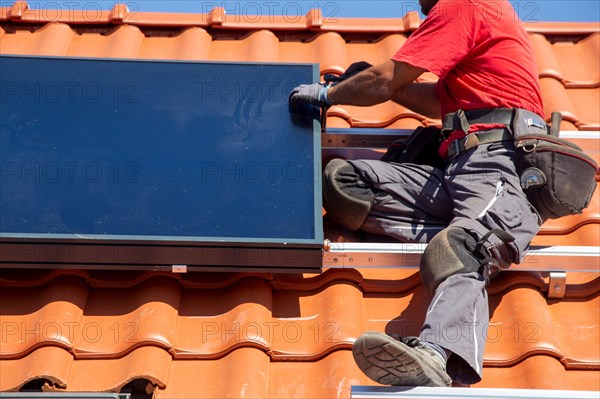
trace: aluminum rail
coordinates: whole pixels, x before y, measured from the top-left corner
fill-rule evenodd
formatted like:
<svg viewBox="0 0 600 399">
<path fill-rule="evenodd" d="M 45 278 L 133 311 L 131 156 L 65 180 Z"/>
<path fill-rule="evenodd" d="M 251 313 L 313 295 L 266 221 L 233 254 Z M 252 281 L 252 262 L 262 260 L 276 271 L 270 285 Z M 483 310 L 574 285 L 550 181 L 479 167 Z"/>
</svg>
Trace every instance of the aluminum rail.
<svg viewBox="0 0 600 399">
<path fill-rule="evenodd" d="M 383 155 L 382 151 L 390 146 L 395 140 L 402 139 L 406 139 L 412 132 L 412 130 L 398 129 L 372 128 L 329 128 L 326 133 L 321 136 L 322 152 L 324 159 L 330 159 L 336 157 L 347 159 L 378 159 Z M 586 142 L 589 148 L 585 152 L 597 160 L 600 152 L 600 146 L 597 144 L 600 139 L 600 131 L 561 131 L 559 135 L 560 138 Z"/>
<path fill-rule="evenodd" d="M 374 399 L 378 398 L 397 399 L 411 399 L 415 398 L 424 399 L 467 399 L 471 398 L 484 399 L 599 399 L 599 392 L 587 391 L 556 390 L 518 389 L 476 388 L 440 388 L 418 387 L 396 387 L 364 386 L 353 386 L 351 392 L 351 399 Z"/>
<path fill-rule="evenodd" d="M 407 138 L 412 132 L 412 130 L 406 129 L 370 128 L 328 128 L 325 134 L 322 135 L 322 144 L 324 148 L 345 147 L 358 147 L 369 148 L 387 146 L 393 141 L 400 138 Z M 558 137 L 566 139 L 583 139 L 600 140 L 600 131 L 561 131 Z"/>
<path fill-rule="evenodd" d="M 4 398 L 9 399 L 130 399 L 132 394 L 126 393 L 106 393 L 98 392 L 100 393 L 88 392 L 17 392 L 13 393 L 9 392 L 0 393 L 0 399 Z"/>
<path fill-rule="evenodd" d="M 323 266 L 329 268 L 404 268 L 409 269 L 418 268 L 421 256 L 427 244 L 385 243 L 328 243 L 323 254 Z M 570 272 L 600 272 L 600 247 L 596 246 L 533 246 L 528 252 L 521 264 L 513 266 L 507 270 L 522 271 L 547 271 Z"/>
</svg>

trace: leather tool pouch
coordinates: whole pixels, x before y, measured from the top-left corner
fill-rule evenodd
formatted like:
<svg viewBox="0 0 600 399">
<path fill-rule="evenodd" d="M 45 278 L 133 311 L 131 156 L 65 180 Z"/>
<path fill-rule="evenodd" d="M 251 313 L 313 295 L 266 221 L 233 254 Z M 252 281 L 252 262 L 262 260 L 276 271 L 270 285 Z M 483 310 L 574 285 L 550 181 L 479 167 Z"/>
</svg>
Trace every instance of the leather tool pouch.
<svg viewBox="0 0 600 399">
<path fill-rule="evenodd" d="M 439 147 L 443 139 L 440 128 L 435 127 L 418 127 L 406 140 L 401 139 L 394 142 L 388 149 L 386 153 L 382 156 L 381 160 L 385 162 L 398 163 L 409 163 L 432 166 L 444 170 L 447 164 L 438 153 Z"/>
<path fill-rule="evenodd" d="M 517 150 L 517 165 L 522 187 L 529 201 L 536 209 L 543 220 L 558 218 L 563 216 L 581 213 L 589 204 L 593 195 L 596 185 L 595 177 L 598 170 L 598 166 L 595 161 L 584 153 L 579 146 L 565 140 L 546 134 L 526 134 L 515 137 L 515 146 Z"/>
</svg>

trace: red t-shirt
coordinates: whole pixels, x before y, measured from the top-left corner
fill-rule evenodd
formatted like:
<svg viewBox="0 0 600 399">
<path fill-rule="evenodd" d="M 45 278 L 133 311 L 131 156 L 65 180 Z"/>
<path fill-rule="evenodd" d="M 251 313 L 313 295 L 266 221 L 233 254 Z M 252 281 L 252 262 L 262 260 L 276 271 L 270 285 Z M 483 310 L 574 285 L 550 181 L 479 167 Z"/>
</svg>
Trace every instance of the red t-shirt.
<svg viewBox="0 0 600 399">
<path fill-rule="evenodd" d="M 467 110 L 498 107 L 523 108 L 544 116 L 542 101 L 538 78 L 538 70 L 533 50 L 524 28 L 508 0 L 487 1 L 483 0 L 439 0 L 422 24 L 408 39 L 392 59 L 425 69 L 440 77 L 435 90 L 440 99 L 442 115 L 460 109 Z"/>
</svg>

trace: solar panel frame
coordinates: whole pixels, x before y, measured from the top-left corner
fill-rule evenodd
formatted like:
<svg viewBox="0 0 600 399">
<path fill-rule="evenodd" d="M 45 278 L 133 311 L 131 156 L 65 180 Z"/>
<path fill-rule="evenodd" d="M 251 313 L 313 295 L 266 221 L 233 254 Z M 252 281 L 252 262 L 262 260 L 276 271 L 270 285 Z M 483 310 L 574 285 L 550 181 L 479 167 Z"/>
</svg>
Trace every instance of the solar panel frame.
<svg viewBox="0 0 600 399">
<path fill-rule="evenodd" d="M 287 93 L 297 84 L 319 81 L 319 69 L 317 64 L 245 63 L 23 56 L 2 55 L 0 59 L 1 100 L 3 119 L 0 151 L 3 169 L 0 194 L 1 204 L 12 216 L 0 218 L 0 265 L 28 267 L 90 267 L 94 268 L 165 267 L 182 262 L 201 269 L 237 268 L 313 270 L 322 267 L 323 232 L 321 210 L 321 149 L 320 126 L 317 118 L 289 114 L 287 107 Z M 37 117 L 45 130 L 53 119 L 42 117 L 44 112 L 56 112 L 56 125 L 79 123 L 83 130 L 87 122 L 102 126 L 112 117 L 107 111 L 130 113 L 127 121 L 136 120 L 145 125 L 142 130 L 157 137 L 161 125 L 160 107 L 165 104 L 173 124 L 181 123 L 180 134 L 189 136 L 189 113 L 198 121 L 209 115 L 216 115 L 212 133 L 221 147 L 206 149 L 196 142 L 192 147 L 201 152 L 212 169 L 203 171 L 205 182 L 227 191 L 235 184 L 252 189 L 250 194 L 241 197 L 244 206 L 253 201 L 254 209 L 270 211 L 266 216 L 251 210 L 247 215 L 230 215 L 227 209 L 211 220 L 224 221 L 222 229 L 206 228 L 232 234 L 116 234 L 112 231 L 63 231 L 65 219 L 75 226 L 96 226 L 102 218 L 88 217 L 86 211 L 94 211 L 95 201 L 115 205 L 107 192 L 88 190 L 76 204 L 79 213 L 56 216 L 59 203 L 55 206 L 52 220 L 59 220 L 60 227 L 50 226 L 51 232 L 41 232 L 40 227 L 19 229 L 19 212 L 11 212 L 30 200 L 10 186 L 11 178 L 22 179 L 16 184 L 35 195 L 35 184 L 52 183 L 36 161 L 26 159 L 28 155 L 67 153 L 71 142 L 62 142 L 54 135 L 55 142 L 43 142 L 40 127 L 32 137 L 27 137 L 27 125 L 34 124 Z M 155 167 L 154 159 L 144 159 L 147 164 L 127 163 L 127 156 L 133 157 L 133 144 L 124 142 L 116 156 L 99 135 L 77 135 L 70 128 L 65 135 L 84 140 L 73 147 L 70 162 L 80 160 L 81 165 L 89 165 L 88 173 L 104 174 L 125 179 L 137 168 Z M 200 88 L 202 111 L 188 105 L 195 98 L 186 91 L 182 71 L 196 71 L 196 80 L 190 87 Z M 54 178 L 60 169 L 61 180 L 74 179 L 79 170 L 66 168 L 50 155 L 42 165 L 53 165 Z M 225 166 L 219 171 L 220 149 L 235 156 L 259 152 L 259 161 L 222 161 Z M 184 147 L 170 148 L 168 139 L 159 142 L 152 151 L 163 150 L 173 158 L 180 151 L 193 158 L 193 150 Z M 143 82 L 143 68 L 166 71 L 169 75 L 162 81 Z M 251 261 L 238 256 L 224 256 L 223 251 L 258 251 Z M 125 261 L 110 254 L 119 248 L 139 254 Z M 81 246 L 105 254 L 91 258 L 71 249 Z M 171 92 L 158 99 L 153 87 L 160 84 Z M 137 117 L 133 110 L 142 106 L 155 111 Z M 44 255 L 43 248 L 60 248 L 60 256 Z M 287 154 L 276 154 L 277 145 L 292 153 L 292 160 L 286 164 Z M 106 165 L 94 158 L 99 151 L 102 161 L 117 156 L 115 163 Z M 155 188 L 155 192 L 170 183 L 168 173 Z M 85 185 L 71 184 L 72 188 L 88 188 L 99 181 L 87 181 Z M 149 188 L 139 186 L 127 192 L 132 196 Z M 256 199 L 258 188 L 265 190 L 270 197 Z M 281 193 L 286 182 L 288 187 L 296 184 L 291 194 Z M 181 226 L 187 223 L 185 211 L 178 215 Z M 135 231 L 124 215 L 122 227 Z M 224 132 L 234 138 L 233 143 L 218 136 Z M 39 199 L 31 203 L 48 206 L 48 200 Z M 271 236 L 251 233 L 271 231 L 278 233 Z M 139 136 L 140 132 L 124 129 L 124 133 Z M 24 251 L 25 246 L 37 255 L 29 257 Z M 173 199 L 175 205 L 183 206 L 167 193 L 162 198 Z M 68 76 L 61 81 L 56 75 L 62 71 Z M 143 200 L 150 201 L 153 193 L 146 193 Z M 235 226 L 234 220 L 252 221 Z M 291 170 L 297 167 L 296 175 L 284 175 Z M 260 224 L 274 212 L 275 218 Z M 78 69 L 69 76 L 69 66 Z M 148 250 L 155 254 L 151 258 L 145 255 Z M 26 163 L 25 173 L 18 168 Z M 296 147 L 301 155 L 295 159 Z M 29 178 L 34 184 L 22 183 Z M 109 197 L 98 200 L 99 194 Z M 135 145 L 144 141 L 138 137 Z"/>
</svg>

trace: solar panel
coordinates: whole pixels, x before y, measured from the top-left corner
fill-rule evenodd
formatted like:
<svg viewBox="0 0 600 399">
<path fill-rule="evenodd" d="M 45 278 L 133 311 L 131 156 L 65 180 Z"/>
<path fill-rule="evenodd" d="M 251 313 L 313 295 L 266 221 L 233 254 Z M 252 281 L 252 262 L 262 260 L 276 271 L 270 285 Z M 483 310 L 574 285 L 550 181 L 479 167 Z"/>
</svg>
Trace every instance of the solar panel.
<svg viewBox="0 0 600 399">
<path fill-rule="evenodd" d="M 288 110 L 288 94 L 295 85 L 318 80 L 318 66 L 309 64 L 222 63 L 4 56 L 0 57 L 1 88 L 0 155 L 1 162 L 0 219 L 1 262 L 5 265 L 114 267 L 183 265 L 206 268 L 238 267 L 319 269 L 323 242 L 320 181 L 320 128 L 313 118 L 293 116 Z"/>
</svg>

